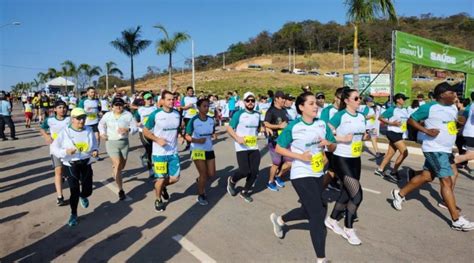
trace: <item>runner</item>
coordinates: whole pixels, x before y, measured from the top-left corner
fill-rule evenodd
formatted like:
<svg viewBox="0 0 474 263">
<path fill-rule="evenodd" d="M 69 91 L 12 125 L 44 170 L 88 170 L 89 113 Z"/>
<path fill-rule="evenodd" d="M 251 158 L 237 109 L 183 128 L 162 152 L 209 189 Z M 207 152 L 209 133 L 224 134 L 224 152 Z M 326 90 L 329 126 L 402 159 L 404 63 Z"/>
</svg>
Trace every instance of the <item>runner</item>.
<svg viewBox="0 0 474 263">
<path fill-rule="evenodd" d="M 287 112 L 288 117 L 289 121 L 290 122 L 296 119 L 298 116 L 297 110 L 294 103 L 295 99 L 291 94 L 286 94 L 286 98 L 284 107 Z"/>
<path fill-rule="evenodd" d="M 105 114 L 100 121 L 98 127 L 101 136 L 106 142 L 106 150 L 112 162 L 112 173 L 119 190 L 118 195 L 120 200 L 124 200 L 126 197 L 123 187 L 122 176 L 121 174 L 126 164 L 129 150 L 129 133 L 133 134 L 137 132 L 138 130 L 136 123 L 131 113 L 127 111 L 124 111 L 124 101 L 120 98 L 115 98 L 112 102 L 112 111 Z"/>
<path fill-rule="evenodd" d="M 455 163 L 460 164 L 465 163 L 463 167 L 468 167 L 466 162 L 474 159 L 474 107 L 472 106 L 472 102 L 474 102 L 474 91 L 471 94 L 471 102 L 465 109 L 463 115 L 463 119 L 464 127 L 462 133 L 463 138 L 464 136 L 464 147 L 467 153 L 458 155 L 455 158 Z"/>
<path fill-rule="evenodd" d="M 111 102 L 109 97 L 108 94 L 104 94 L 102 98 L 101 97 L 100 102 L 101 116 L 103 116 L 108 112 L 110 111 L 109 107 Z"/>
<path fill-rule="evenodd" d="M 327 231 L 324 222 L 327 210 L 327 204 L 323 199 L 322 194 L 325 188 L 324 181 L 324 169 L 325 157 L 323 149 L 327 146 L 330 150 L 334 150 L 335 146 L 335 140 L 329 126 L 323 121 L 317 119 L 318 106 L 316 104 L 316 97 L 310 92 L 305 92 L 298 96 L 296 100 L 297 112 L 302 116 L 289 124 L 283 131 L 277 140 L 276 152 L 293 160 L 291 168 L 291 182 L 298 196 L 302 206 L 294 209 L 281 216 L 277 216 L 274 212 L 270 215 L 270 219 L 273 225 L 275 235 L 280 238 L 283 238 L 283 232 L 282 228 L 288 221 L 305 220 L 309 220 L 309 228 L 312 241 L 313 247 L 317 256 L 317 262 L 325 262 L 325 243 Z"/>
<path fill-rule="evenodd" d="M 55 175 L 54 182 L 57 195 L 57 205 L 61 206 L 65 204 L 62 190 L 63 168 L 63 165 L 61 161 L 58 157 L 53 154 L 53 149 L 52 144 L 62 130 L 69 126 L 71 121 L 69 117 L 66 116 L 67 110 L 67 104 L 60 100 L 55 103 L 55 117 L 48 117 L 40 126 L 40 133 L 45 140 L 46 144 L 50 145 L 50 154 Z"/>
<path fill-rule="evenodd" d="M 215 132 L 214 118 L 208 116 L 209 106 L 209 101 L 206 99 L 201 99 L 196 102 L 199 113 L 191 119 L 186 128 L 186 140 L 191 143 L 191 156 L 197 170 L 198 170 L 199 176 L 197 180 L 198 192 L 197 202 L 201 205 L 207 205 L 208 203 L 206 191 L 206 184 L 209 178 L 215 176 L 216 172 L 215 155 L 213 149 L 212 139 L 216 139 Z"/>
<path fill-rule="evenodd" d="M 87 90 L 87 97 L 83 99 L 80 101 L 78 106 L 79 108 L 83 108 L 87 114 L 87 118 L 85 124 L 87 126 L 91 127 L 96 137 L 97 143 L 100 144 L 100 140 L 98 126 L 99 119 L 98 121 L 99 106 L 99 102 L 96 98 L 96 91 L 94 87 L 88 87 Z"/>
<path fill-rule="evenodd" d="M 31 102 L 31 98 L 29 97 L 28 97 L 26 102 L 25 102 L 23 106 L 24 106 L 25 122 L 25 127 L 27 128 L 31 128 L 31 122 L 33 118 L 33 106 Z"/>
<path fill-rule="evenodd" d="M 40 123 L 44 121 L 48 116 L 49 114 L 50 100 L 49 98 L 43 90 L 39 99 L 39 104 L 40 112 L 39 121 Z"/>
<path fill-rule="evenodd" d="M 464 217 L 459 215 L 452 186 L 453 183 L 451 179 L 453 175 L 450 159 L 455 141 L 457 132 L 456 126 L 457 112 L 453 105 L 454 101 L 456 97 L 455 88 L 445 82 L 437 85 L 434 91 L 436 101 L 427 103 L 421 106 L 411 117 L 407 123 L 425 134 L 422 146 L 422 150 L 425 157 L 425 161 L 422 174 L 414 176 L 402 189 L 394 189 L 391 193 L 393 200 L 392 204 L 396 210 L 401 210 L 403 201 L 405 201 L 406 195 L 419 188 L 426 183 L 431 182 L 436 177 L 440 178 L 441 194 L 451 216 L 452 222 L 451 226 L 453 230 L 468 231 L 474 229 L 474 223 L 469 221 Z M 418 122 L 424 121 L 424 127 Z"/>
<path fill-rule="evenodd" d="M 359 245 L 363 242 L 358 238 L 353 225 L 357 210 L 361 203 L 363 198 L 362 188 L 360 184 L 361 164 L 361 155 L 363 147 L 363 140 L 367 138 L 365 117 L 356 111 L 360 105 L 361 99 L 357 91 L 353 89 L 349 89 L 345 88 L 342 93 L 340 111 L 336 113 L 329 123 L 336 131 L 337 146 L 333 158 L 335 172 L 342 183 L 341 193 L 335 205 L 331 214 L 325 221 L 326 226 L 332 230 L 337 234 L 343 236 L 352 245 Z M 337 222 L 345 212 L 344 229 L 341 229 Z"/>
<path fill-rule="evenodd" d="M 329 104 L 325 103 L 325 94 L 323 92 L 319 92 L 314 96 L 316 97 L 316 101 L 318 108 L 318 116 L 316 117 L 320 118 L 322 113 L 323 109 L 329 106 Z"/>
<path fill-rule="evenodd" d="M 143 135 L 147 138 L 153 141 L 153 157 L 152 157 L 156 180 L 154 185 L 156 197 L 155 204 L 156 211 L 164 211 L 166 206 L 162 199 L 169 200 L 169 196 L 166 187 L 179 181 L 180 171 L 180 163 L 177 146 L 178 131 L 180 127 L 180 113 L 173 109 L 173 95 L 169 90 L 163 91 L 161 100 L 163 104 L 162 108 L 155 111 L 149 115 L 148 119 L 144 125 L 143 131 Z"/>
<path fill-rule="evenodd" d="M 279 135 L 286 126 L 288 125 L 289 119 L 288 115 L 284 107 L 286 98 L 286 95 L 281 91 L 276 91 L 271 107 L 268 110 L 265 117 L 264 125 L 269 136 L 268 139 L 268 146 L 273 165 L 270 167 L 269 180 L 266 187 L 272 191 L 279 191 L 278 187 L 284 187 L 285 183 L 281 176 L 291 168 L 291 160 L 288 159 L 275 152 L 276 142 Z"/>
<path fill-rule="evenodd" d="M 185 128 L 192 117 L 193 118 L 197 113 L 196 106 L 197 98 L 194 94 L 194 90 L 193 87 L 188 87 L 186 96 L 182 98 L 181 102 L 181 106 L 183 111 L 183 122 L 184 120 L 183 132 L 185 131 L 184 127 Z M 186 146 L 185 151 L 189 149 L 190 145 L 189 141 Z"/>
<path fill-rule="evenodd" d="M 409 114 L 407 110 L 404 106 L 405 102 L 408 98 L 403 93 L 399 93 L 394 96 L 394 101 L 395 105 L 387 109 L 379 118 L 379 120 L 388 126 L 386 135 L 389 141 L 388 150 L 379 166 L 375 171 L 374 174 L 381 177 L 385 177 L 384 169 L 388 165 L 395 154 L 397 150 L 399 153 L 392 170 L 388 176 L 389 180 L 397 182 L 400 178 L 398 170 L 406 157 L 408 156 L 408 151 L 404 139 L 404 135 L 407 131 L 407 122 L 409 118 Z"/>
<path fill-rule="evenodd" d="M 360 105 L 359 111 L 365 116 L 367 123 L 367 129 L 375 153 L 374 154 L 375 158 L 381 158 L 384 154 L 380 153 L 378 147 L 377 138 L 379 133 L 379 129 L 380 123 L 378 119 L 380 116 L 380 110 L 378 106 L 374 102 L 372 96 L 368 96 L 363 99 L 364 105 Z"/>
<path fill-rule="evenodd" d="M 75 108 L 71 113 L 71 125 L 65 128 L 59 133 L 57 138 L 53 141 L 52 148 L 53 155 L 61 159 L 66 168 L 67 179 L 71 194 L 69 202 L 71 209 L 71 214 L 68 223 L 71 227 L 77 225 L 77 207 L 80 200 L 82 208 L 87 208 L 89 205 L 88 197 L 92 194 L 93 174 L 91 163 L 91 158 L 98 157 L 98 144 L 91 128 L 84 125 L 87 115 L 83 108 Z"/>
<path fill-rule="evenodd" d="M 246 92 L 243 97 L 245 104 L 245 108 L 238 111 L 233 114 L 230 124 L 227 128 L 228 133 L 235 141 L 234 145 L 236 150 L 237 160 L 239 167 L 233 176 L 228 177 L 227 191 L 232 196 L 238 195 L 235 186 L 240 179 L 246 178 L 246 182 L 243 190 L 239 193 L 240 197 L 249 203 L 253 201 L 253 199 L 250 192 L 257 178 L 261 157 L 257 141 L 257 136 L 260 125 L 260 114 L 254 110 L 256 101 L 255 95 L 251 92 Z"/>
<path fill-rule="evenodd" d="M 154 107 L 153 95 L 151 93 L 147 93 L 144 95 L 145 105 L 140 107 L 135 113 L 135 119 L 139 122 L 138 127 L 139 125 L 139 134 L 140 140 L 145 149 L 145 153 L 141 156 L 142 164 L 147 167 L 149 174 L 150 178 L 154 177 L 153 163 L 152 159 L 153 145 L 153 141 L 144 137 L 143 133 L 143 129 L 144 125 L 147 121 L 150 114 L 151 114 L 158 109 L 155 105 Z"/>
</svg>

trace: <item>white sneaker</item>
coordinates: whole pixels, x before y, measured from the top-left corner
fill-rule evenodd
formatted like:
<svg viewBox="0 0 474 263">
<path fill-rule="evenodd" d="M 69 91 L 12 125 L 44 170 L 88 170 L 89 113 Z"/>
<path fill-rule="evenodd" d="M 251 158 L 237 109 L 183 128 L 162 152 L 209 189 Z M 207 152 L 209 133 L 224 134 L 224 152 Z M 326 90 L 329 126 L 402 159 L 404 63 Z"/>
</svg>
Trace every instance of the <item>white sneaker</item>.
<svg viewBox="0 0 474 263">
<path fill-rule="evenodd" d="M 402 211 L 402 202 L 406 201 L 405 200 L 405 198 L 400 196 L 399 194 L 400 190 L 398 189 L 393 189 L 391 192 L 392 197 L 393 199 L 392 203 L 395 209 L 400 211 L 401 209 Z"/>
<path fill-rule="evenodd" d="M 283 234 L 282 225 L 281 226 L 278 222 L 278 216 L 274 213 L 273 212 L 270 216 L 270 219 L 273 225 L 274 234 L 279 238 L 283 238 Z"/>
<path fill-rule="evenodd" d="M 343 236 L 345 239 L 345 234 L 342 228 L 338 225 L 338 221 L 334 219 L 333 219 L 328 216 L 325 220 L 324 222 L 327 228 L 331 229 L 335 234 Z"/>
<path fill-rule="evenodd" d="M 453 221 L 452 224 L 452 229 L 460 231 L 467 231 L 474 230 L 474 223 L 469 221 L 465 218 L 462 216 L 460 216 L 457 221 Z"/>
<path fill-rule="evenodd" d="M 356 234 L 355 229 L 344 228 L 344 230 L 343 230 L 345 234 L 344 238 L 352 245 L 361 245 L 361 241 Z"/>
</svg>

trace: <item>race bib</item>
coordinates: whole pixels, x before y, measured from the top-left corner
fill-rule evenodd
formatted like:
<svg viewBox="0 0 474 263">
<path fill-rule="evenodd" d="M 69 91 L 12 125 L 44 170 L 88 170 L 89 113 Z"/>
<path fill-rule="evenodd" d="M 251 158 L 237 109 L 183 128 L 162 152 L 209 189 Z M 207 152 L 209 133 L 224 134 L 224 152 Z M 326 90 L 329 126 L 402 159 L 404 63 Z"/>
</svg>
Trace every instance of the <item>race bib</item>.
<svg viewBox="0 0 474 263">
<path fill-rule="evenodd" d="M 88 113 L 87 116 L 88 121 L 89 120 L 93 120 L 97 119 L 97 113 Z"/>
<path fill-rule="evenodd" d="M 167 172 L 167 162 L 155 162 L 154 165 L 154 170 L 156 174 L 167 174 L 168 170 Z"/>
<path fill-rule="evenodd" d="M 192 116 L 197 114 L 197 110 L 193 108 L 191 108 L 188 110 L 188 114 Z"/>
<path fill-rule="evenodd" d="M 449 135 L 456 135 L 458 131 L 456 126 L 456 122 L 455 121 L 451 121 L 447 123 L 447 127 Z"/>
<path fill-rule="evenodd" d="M 278 130 L 277 133 L 279 136 L 282 132 L 282 130 Z"/>
<path fill-rule="evenodd" d="M 372 125 L 376 124 L 375 123 L 375 117 L 371 117 L 370 119 L 369 117 L 369 123 Z"/>
<path fill-rule="evenodd" d="M 244 136 L 244 144 L 249 147 L 256 147 L 257 145 L 257 136 Z"/>
<path fill-rule="evenodd" d="M 324 165 L 323 158 L 323 154 L 321 153 L 316 153 L 318 154 L 314 154 L 311 159 L 311 167 L 313 172 L 318 173 L 322 171 L 323 171 Z"/>
<path fill-rule="evenodd" d="M 205 155 L 205 151 L 203 150 L 193 150 L 192 153 L 192 160 L 206 160 Z"/>
<path fill-rule="evenodd" d="M 58 134 L 54 132 L 51 134 L 51 137 L 54 139 L 52 140 L 56 140 L 58 136 Z"/>
<path fill-rule="evenodd" d="M 76 144 L 75 142 L 76 149 L 80 152 L 87 152 L 89 150 L 89 146 L 87 142 L 77 142 Z"/>
<path fill-rule="evenodd" d="M 351 148 L 351 152 L 353 157 L 360 157 L 361 155 L 363 146 L 362 141 L 355 141 L 357 142 L 352 142 Z"/>
<path fill-rule="evenodd" d="M 143 125 L 147 123 L 148 119 L 148 116 L 147 116 L 143 118 L 143 122 L 142 123 Z"/>
<path fill-rule="evenodd" d="M 407 130 L 407 122 L 402 122 L 400 128 L 402 132 L 406 132 Z"/>
<path fill-rule="evenodd" d="M 43 107 L 48 107 L 48 102 L 44 102 L 42 103 Z"/>
</svg>

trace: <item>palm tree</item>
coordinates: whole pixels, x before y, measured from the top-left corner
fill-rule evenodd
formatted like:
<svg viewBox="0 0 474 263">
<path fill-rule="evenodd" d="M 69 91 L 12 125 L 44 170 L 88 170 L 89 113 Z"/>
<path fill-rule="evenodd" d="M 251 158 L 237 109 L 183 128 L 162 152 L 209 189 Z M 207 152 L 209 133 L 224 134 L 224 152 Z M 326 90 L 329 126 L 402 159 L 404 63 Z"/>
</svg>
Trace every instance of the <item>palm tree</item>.
<svg viewBox="0 0 474 263">
<path fill-rule="evenodd" d="M 137 55 L 151 44 L 151 41 L 147 40 L 140 39 L 141 37 L 140 30 L 141 26 L 137 26 L 136 30 L 131 28 L 132 29 L 125 30 L 121 32 L 121 38 L 117 38 L 115 41 L 111 41 L 111 45 L 129 57 L 131 61 L 131 92 L 135 94 L 135 87 L 133 61 L 133 57 Z"/>
<path fill-rule="evenodd" d="M 172 54 L 176 51 L 179 44 L 186 41 L 191 37 L 187 34 L 182 32 L 178 32 L 174 33 L 173 37 L 171 39 L 166 29 L 161 25 L 156 25 L 153 27 L 162 31 L 165 36 L 165 38 L 158 40 L 156 44 L 157 50 L 157 54 L 169 54 L 168 74 L 169 72 L 168 89 L 171 90 L 172 88 Z"/>
<path fill-rule="evenodd" d="M 48 80 L 55 78 L 61 75 L 60 71 L 59 73 L 55 68 L 49 68 L 47 71 L 46 75 Z"/>
<path fill-rule="evenodd" d="M 70 60 L 67 60 L 62 63 L 62 68 L 63 76 L 65 76 L 66 82 L 66 91 L 67 89 L 67 77 L 69 76 L 74 77 L 75 84 L 73 90 L 74 94 L 75 93 L 77 92 L 77 87 L 78 69 L 76 65 Z"/>
<path fill-rule="evenodd" d="M 79 72 L 83 73 L 87 78 L 87 83 L 90 87 L 91 83 L 91 79 L 95 76 L 99 76 L 102 71 L 102 69 L 98 66 L 92 66 L 88 64 L 81 64 L 79 67 Z"/>
<path fill-rule="evenodd" d="M 48 75 L 47 73 L 39 72 L 37 75 L 39 82 L 39 84 L 43 84 L 47 82 L 49 78 L 48 79 Z"/>
<path fill-rule="evenodd" d="M 110 62 L 106 62 L 105 66 L 106 80 L 106 92 L 107 94 L 109 90 L 109 86 L 108 79 L 109 75 L 119 74 L 120 76 L 124 76 L 123 75 L 122 71 L 118 68 L 116 67 L 116 63 L 112 62 L 114 61 L 108 61 Z"/>
<path fill-rule="evenodd" d="M 388 17 L 389 21 L 396 22 L 397 20 L 397 16 L 393 4 L 391 0 L 346 0 L 345 4 L 348 8 L 347 15 L 349 20 L 352 24 L 354 28 L 354 39 L 353 70 L 353 87 L 358 90 L 359 74 L 359 65 L 358 42 L 358 29 L 360 24 L 369 22 L 373 21 L 377 17 Z"/>
</svg>

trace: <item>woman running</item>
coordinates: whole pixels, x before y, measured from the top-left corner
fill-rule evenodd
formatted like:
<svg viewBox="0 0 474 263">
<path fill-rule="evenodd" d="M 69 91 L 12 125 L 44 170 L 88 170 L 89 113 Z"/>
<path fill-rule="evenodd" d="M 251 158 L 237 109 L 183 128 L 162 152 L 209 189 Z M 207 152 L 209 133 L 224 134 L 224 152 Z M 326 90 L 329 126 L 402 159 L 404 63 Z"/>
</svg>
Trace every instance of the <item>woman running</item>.
<svg viewBox="0 0 474 263">
<path fill-rule="evenodd" d="M 191 145 L 191 156 L 194 163 L 199 174 L 199 178 L 197 179 L 198 193 L 197 202 L 201 205 L 207 205 L 208 203 L 206 191 L 206 184 L 209 178 L 215 176 L 216 172 L 215 155 L 213 149 L 213 145 L 212 140 L 215 139 L 215 133 L 214 118 L 208 116 L 209 106 L 209 99 L 199 99 L 196 104 L 198 108 L 198 115 L 194 116 L 189 122 L 186 128 L 186 133 L 185 138 Z"/>
<path fill-rule="evenodd" d="M 124 101 L 120 98 L 115 98 L 112 102 L 112 111 L 105 113 L 99 123 L 98 127 L 100 135 L 106 142 L 106 150 L 112 162 L 113 176 L 119 189 L 118 195 L 120 200 L 124 200 L 126 197 L 123 186 L 121 173 L 126 164 L 129 150 L 129 141 L 128 137 L 130 133 L 135 134 L 138 130 L 135 120 L 130 112 L 124 110 Z"/>
<path fill-rule="evenodd" d="M 71 113 L 71 125 L 64 128 L 53 142 L 52 146 L 53 154 L 62 160 L 66 168 L 67 179 L 71 194 L 70 199 L 71 215 L 67 224 L 71 227 L 77 225 L 77 208 L 79 201 L 84 209 L 89 206 L 88 198 L 92 193 L 93 173 L 91 165 L 91 157 L 96 158 L 98 155 L 98 144 L 94 134 L 91 128 L 84 125 L 87 115 L 85 111 L 81 108 L 74 108 Z"/>
<path fill-rule="evenodd" d="M 309 220 L 310 233 L 314 249 L 317 256 L 317 262 L 325 262 L 325 243 L 327 231 L 324 222 L 327 210 L 327 205 L 323 199 L 322 194 L 325 188 L 324 183 L 324 166 L 327 161 L 324 150 L 326 146 L 333 151 L 335 147 L 335 140 L 332 132 L 325 122 L 316 118 L 318 110 L 315 96 L 310 92 L 305 92 L 298 96 L 296 100 L 296 108 L 301 117 L 290 123 L 282 132 L 277 141 L 276 152 L 281 155 L 292 159 L 291 173 L 290 178 L 296 192 L 301 202 L 302 206 L 294 209 L 283 215 L 278 217 L 275 213 L 271 214 L 270 219 L 274 227 L 274 232 L 277 237 L 282 238 L 283 234 L 282 228 L 286 222 L 298 220 Z"/>
<path fill-rule="evenodd" d="M 146 93 L 143 97 L 145 101 L 145 105 L 138 108 L 138 109 L 135 113 L 135 117 L 138 122 L 139 130 L 139 136 L 142 143 L 145 149 L 145 153 L 142 157 L 143 163 L 146 164 L 147 168 L 149 172 L 149 178 L 154 177 L 153 163 L 152 158 L 152 149 L 153 141 L 144 137 L 142 128 L 143 129 L 144 125 L 147 121 L 152 112 L 156 111 L 158 108 L 154 105 L 153 96 L 151 93 Z"/>
<path fill-rule="evenodd" d="M 325 221 L 326 226 L 332 230 L 337 234 L 343 236 L 352 245 L 360 245 L 361 241 L 356 234 L 353 225 L 357 210 L 361 203 L 363 198 L 362 188 L 360 184 L 361 164 L 361 155 L 363 147 L 363 140 L 367 138 L 366 129 L 366 123 L 364 115 L 356 111 L 360 105 L 361 99 L 357 91 L 353 89 L 346 89 L 342 92 L 340 111 L 333 116 L 329 123 L 336 132 L 337 146 L 333 156 L 335 172 L 342 183 L 341 193 L 335 205 L 331 214 Z M 345 212 L 344 230 L 337 223 L 342 217 Z"/>
</svg>

